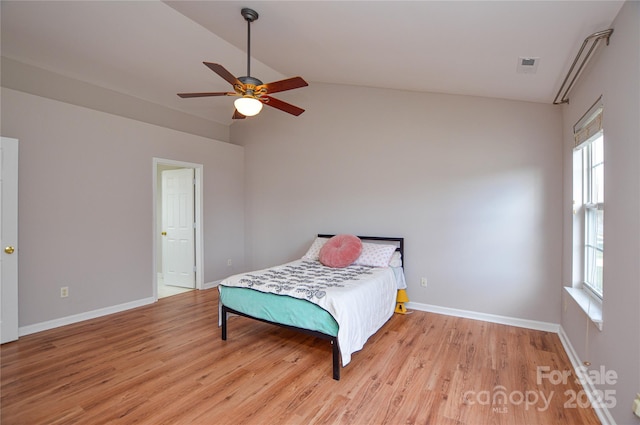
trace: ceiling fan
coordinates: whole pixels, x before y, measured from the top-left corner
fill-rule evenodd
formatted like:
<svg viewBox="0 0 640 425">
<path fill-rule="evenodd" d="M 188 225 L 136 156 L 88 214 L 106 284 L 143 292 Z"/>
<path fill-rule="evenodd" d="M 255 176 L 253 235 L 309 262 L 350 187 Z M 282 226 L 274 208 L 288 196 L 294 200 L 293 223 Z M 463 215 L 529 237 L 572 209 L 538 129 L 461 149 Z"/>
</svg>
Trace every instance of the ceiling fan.
<svg viewBox="0 0 640 425">
<path fill-rule="evenodd" d="M 247 22 L 248 33 L 247 62 L 247 76 L 236 77 L 218 63 L 202 62 L 209 68 L 233 86 L 234 92 L 177 93 L 180 98 L 187 98 L 217 96 L 237 96 L 234 105 L 236 109 L 233 115 L 233 119 L 243 119 L 248 116 L 257 115 L 262 109 L 263 104 L 273 107 L 296 116 L 302 114 L 305 110 L 270 96 L 270 94 L 308 86 L 307 82 L 299 76 L 265 84 L 260 80 L 250 75 L 250 24 L 259 18 L 258 13 L 249 8 L 242 8 L 241 14 Z"/>
</svg>

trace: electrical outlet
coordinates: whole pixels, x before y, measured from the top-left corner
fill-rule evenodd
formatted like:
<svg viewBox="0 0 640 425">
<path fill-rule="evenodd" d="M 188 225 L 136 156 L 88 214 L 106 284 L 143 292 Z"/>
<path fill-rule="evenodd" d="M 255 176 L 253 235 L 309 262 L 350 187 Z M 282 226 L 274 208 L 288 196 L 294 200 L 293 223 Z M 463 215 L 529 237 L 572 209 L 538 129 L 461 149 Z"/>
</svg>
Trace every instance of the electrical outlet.
<svg viewBox="0 0 640 425">
<path fill-rule="evenodd" d="M 421 286 L 425 288 L 427 287 L 427 279 L 426 277 L 422 277 L 421 280 Z"/>
<path fill-rule="evenodd" d="M 69 288 L 65 286 L 60 288 L 60 296 L 61 298 L 65 298 L 69 296 Z"/>
<path fill-rule="evenodd" d="M 227 266 L 232 266 L 232 259 L 228 259 L 227 262 Z"/>
</svg>

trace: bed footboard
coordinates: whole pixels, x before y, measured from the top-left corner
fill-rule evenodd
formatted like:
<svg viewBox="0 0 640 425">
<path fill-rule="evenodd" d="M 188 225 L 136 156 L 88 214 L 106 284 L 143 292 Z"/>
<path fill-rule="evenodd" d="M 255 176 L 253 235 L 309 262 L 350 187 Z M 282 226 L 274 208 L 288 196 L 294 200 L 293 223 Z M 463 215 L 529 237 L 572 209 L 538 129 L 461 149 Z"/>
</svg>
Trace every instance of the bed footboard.
<svg viewBox="0 0 640 425">
<path fill-rule="evenodd" d="M 228 313 L 231 313 L 281 327 L 282 327 L 330 341 L 332 346 L 333 378 L 335 380 L 340 380 L 340 357 L 338 341 L 337 337 L 319 332 L 287 325 L 277 323 L 251 316 L 222 305 L 221 308 L 221 340 L 227 340 L 227 319 Z"/>
</svg>

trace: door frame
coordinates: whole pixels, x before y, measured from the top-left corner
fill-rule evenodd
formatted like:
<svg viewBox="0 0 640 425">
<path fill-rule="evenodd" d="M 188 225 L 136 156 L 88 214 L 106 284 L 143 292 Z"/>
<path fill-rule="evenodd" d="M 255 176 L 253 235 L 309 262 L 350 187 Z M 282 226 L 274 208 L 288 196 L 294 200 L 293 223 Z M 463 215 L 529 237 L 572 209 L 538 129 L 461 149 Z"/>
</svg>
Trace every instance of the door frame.
<svg viewBox="0 0 640 425">
<path fill-rule="evenodd" d="M 200 164 L 168 159 L 154 157 L 152 170 L 153 172 L 153 192 L 152 200 L 153 204 L 152 225 L 152 263 L 153 271 L 152 275 L 153 295 L 154 301 L 158 300 L 157 286 L 158 282 L 157 264 L 158 246 L 159 239 L 162 229 L 159 228 L 158 221 L 159 214 L 158 207 L 159 196 L 158 195 L 158 168 L 161 166 L 169 166 L 194 169 L 195 189 L 194 197 L 195 229 L 195 286 L 196 290 L 203 289 L 203 284 L 204 280 L 203 271 L 204 258 L 203 251 L 203 227 L 202 223 L 203 213 L 203 165 Z"/>
</svg>

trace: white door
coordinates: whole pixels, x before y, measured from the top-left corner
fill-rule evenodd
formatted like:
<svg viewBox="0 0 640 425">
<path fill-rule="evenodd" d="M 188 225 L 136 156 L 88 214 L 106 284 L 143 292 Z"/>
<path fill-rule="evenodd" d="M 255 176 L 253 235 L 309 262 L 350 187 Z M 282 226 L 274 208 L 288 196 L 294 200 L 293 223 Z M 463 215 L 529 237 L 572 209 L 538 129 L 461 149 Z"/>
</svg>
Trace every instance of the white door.
<svg viewBox="0 0 640 425">
<path fill-rule="evenodd" d="M 2 137 L 0 144 L 0 244 L 1 250 L 0 255 L 0 344 L 18 339 L 18 249 L 17 245 L 18 207 L 18 140 Z"/>
<path fill-rule="evenodd" d="M 162 267 L 164 284 L 189 288 L 195 288 L 195 263 L 194 194 L 194 170 L 190 168 L 162 171 L 162 236 L 163 240 L 162 247 Z"/>
</svg>

